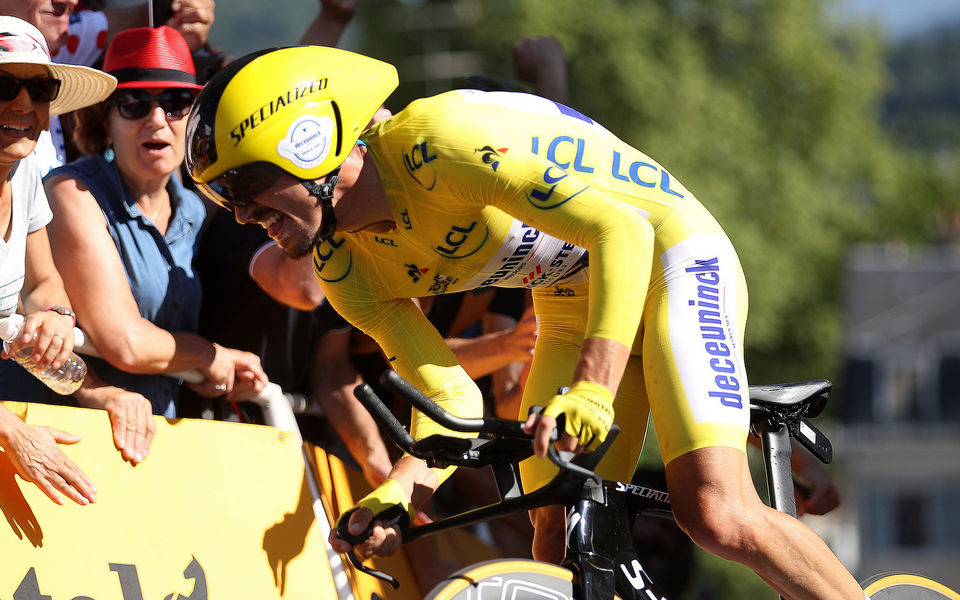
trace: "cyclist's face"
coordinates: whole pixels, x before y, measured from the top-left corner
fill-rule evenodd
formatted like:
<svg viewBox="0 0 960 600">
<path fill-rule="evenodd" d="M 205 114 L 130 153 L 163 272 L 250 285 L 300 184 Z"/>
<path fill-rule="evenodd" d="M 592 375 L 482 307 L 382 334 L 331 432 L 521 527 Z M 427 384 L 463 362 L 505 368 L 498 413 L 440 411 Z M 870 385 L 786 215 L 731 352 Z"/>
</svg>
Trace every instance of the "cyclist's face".
<svg viewBox="0 0 960 600">
<path fill-rule="evenodd" d="M 275 183 L 256 196 L 250 205 L 242 207 L 234 207 L 234 214 L 239 223 L 257 223 L 264 227 L 271 238 L 275 240 L 290 258 L 297 259 L 304 257 L 311 253 L 319 234 L 321 223 L 321 211 L 315 198 L 311 196 L 299 181 L 290 175 L 282 174 Z"/>
</svg>

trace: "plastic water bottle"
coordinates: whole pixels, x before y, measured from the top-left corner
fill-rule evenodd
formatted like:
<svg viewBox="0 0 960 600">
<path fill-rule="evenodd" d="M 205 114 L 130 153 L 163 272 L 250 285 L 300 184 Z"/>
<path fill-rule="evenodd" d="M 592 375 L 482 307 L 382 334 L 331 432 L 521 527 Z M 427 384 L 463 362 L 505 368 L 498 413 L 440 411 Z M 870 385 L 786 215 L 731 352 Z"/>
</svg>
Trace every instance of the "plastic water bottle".
<svg viewBox="0 0 960 600">
<path fill-rule="evenodd" d="M 18 351 L 14 350 L 10 343 L 17 339 L 21 334 L 23 326 L 23 319 L 7 318 L 0 320 L 0 337 L 3 341 L 3 348 L 8 355 L 55 392 L 62 395 L 68 395 L 74 393 L 82 384 L 87 372 L 87 367 L 84 361 L 79 356 L 72 352 L 59 368 L 53 369 L 50 365 L 41 369 L 33 360 L 31 356 L 34 346 L 30 345 L 23 347 Z"/>
</svg>

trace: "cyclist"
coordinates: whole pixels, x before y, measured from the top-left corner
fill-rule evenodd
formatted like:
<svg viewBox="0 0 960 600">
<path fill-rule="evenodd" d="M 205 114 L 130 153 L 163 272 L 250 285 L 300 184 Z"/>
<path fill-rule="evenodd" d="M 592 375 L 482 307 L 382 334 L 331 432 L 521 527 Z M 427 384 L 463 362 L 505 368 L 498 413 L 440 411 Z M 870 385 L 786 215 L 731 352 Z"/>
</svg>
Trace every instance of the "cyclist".
<svg viewBox="0 0 960 600">
<path fill-rule="evenodd" d="M 446 409 L 462 417 L 479 417 L 482 403 L 476 387 L 410 298 L 494 285 L 532 288 L 540 333 L 522 405 L 546 404 L 542 415 L 528 418 L 538 456 L 544 456 L 557 418 L 563 415 L 563 448 L 593 449 L 616 421 L 623 431 L 598 470 L 607 479 L 629 480 L 641 448 L 648 411 L 653 411 L 677 520 L 698 545 L 748 566 L 788 598 L 863 598 L 862 590 L 820 539 L 804 525 L 761 504 L 750 479 L 744 450 L 749 414 L 741 345 L 748 297 L 737 255 L 721 228 L 687 188 L 653 159 L 617 139 L 593 120 L 561 104 L 526 94 L 458 90 L 414 102 L 394 116 L 371 124 L 371 118 L 398 84 L 395 68 L 377 60 L 332 48 L 294 47 L 253 53 L 227 66 L 200 93 L 188 123 L 187 168 L 204 195 L 234 212 L 238 222 L 261 224 L 291 258 L 313 254 L 316 274 L 330 302 L 343 316 L 376 339 L 396 370 Z M 377 517 L 389 508 L 410 518 L 449 473 L 406 455 L 395 464 L 388 480 L 348 512 L 349 531 L 360 534 L 376 518 L 371 534 L 355 548 L 361 556 L 392 553 L 400 544 L 398 528 Z M 533 512 L 535 558 L 560 562 L 564 514 L 553 507 Z M 548 461 L 529 460 L 520 466 L 524 486 L 529 491 L 553 476 Z M 414 414 L 411 429 L 417 439 L 436 432 L 438 426 Z M 340 552 L 351 545 L 332 533 L 330 543 Z M 555 395 L 561 385 L 571 386 L 567 394 Z"/>
</svg>

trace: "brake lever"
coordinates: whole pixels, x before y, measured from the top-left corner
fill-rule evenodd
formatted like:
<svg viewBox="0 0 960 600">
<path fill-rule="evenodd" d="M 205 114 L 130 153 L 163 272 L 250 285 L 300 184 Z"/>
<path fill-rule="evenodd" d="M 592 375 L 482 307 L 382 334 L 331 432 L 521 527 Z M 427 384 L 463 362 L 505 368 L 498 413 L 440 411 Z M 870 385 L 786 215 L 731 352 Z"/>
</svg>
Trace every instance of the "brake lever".
<svg viewBox="0 0 960 600">
<path fill-rule="evenodd" d="M 559 468 L 579 477 L 592 479 L 597 485 L 601 484 L 602 480 L 591 468 L 587 468 L 572 462 L 579 456 L 589 456 L 587 455 L 577 455 L 571 452 L 557 450 L 553 443 L 559 440 L 565 424 L 565 415 L 561 413 L 556 420 L 556 427 L 552 430 L 547 451 L 547 458 Z M 592 463 L 591 467 L 596 467 L 600 459 L 607 451 L 619 433 L 619 426 L 613 425 L 604 442 L 588 455 L 596 457 L 595 459 L 585 459 Z M 530 407 L 529 414 L 541 414 L 545 407 L 540 404 Z M 558 390 L 558 394 L 566 394 L 570 389 L 565 386 Z"/>
<path fill-rule="evenodd" d="M 399 588 L 399 581 L 387 573 L 368 567 L 361 562 L 352 549 L 347 552 L 347 556 L 353 566 L 359 571 L 387 583 L 395 590 Z"/>
<path fill-rule="evenodd" d="M 547 456 L 559 469 L 567 471 L 577 476 L 592 479 L 598 486 L 601 482 L 600 477 L 594 472 L 570 461 L 576 456 L 573 452 L 560 451 L 556 450 L 553 444 L 549 444 L 547 452 Z"/>
</svg>

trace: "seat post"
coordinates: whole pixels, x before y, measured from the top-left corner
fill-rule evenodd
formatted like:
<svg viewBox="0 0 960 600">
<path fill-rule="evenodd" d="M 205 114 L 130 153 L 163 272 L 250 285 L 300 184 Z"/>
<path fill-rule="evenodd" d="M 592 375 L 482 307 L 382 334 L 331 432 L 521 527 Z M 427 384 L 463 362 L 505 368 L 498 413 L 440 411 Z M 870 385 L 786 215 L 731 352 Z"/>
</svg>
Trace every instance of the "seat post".
<svg viewBox="0 0 960 600">
<path fill-rule="evenodd" d="M 792 454 L 791 439 L 788 428 L 784 423 L 771 423 L 764 421 L 755 424 L 761 436 L 767 487 L 770 503 L 773 508 L 794 517 L 798 516 L 792 474 L 791 458 Z"/>
</svg>

